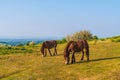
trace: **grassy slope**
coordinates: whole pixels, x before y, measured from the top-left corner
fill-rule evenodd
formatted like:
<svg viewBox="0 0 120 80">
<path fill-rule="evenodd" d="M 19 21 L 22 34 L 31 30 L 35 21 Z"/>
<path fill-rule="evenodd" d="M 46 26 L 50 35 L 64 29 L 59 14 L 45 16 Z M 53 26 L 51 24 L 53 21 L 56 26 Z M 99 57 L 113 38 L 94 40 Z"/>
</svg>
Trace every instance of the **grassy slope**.
<svg viewBox="0 0 120 80">
<path fill-rule="evenodd" d="M 90 63 L 86 62 L 86 56 L 84 60 L 85 61 L 80 61 L 81 54 L 76 54 L 76 63 L 70 65 L 66 65 L 64 64 L 63 51 L 66 44 L 59 44 L 57 48 L 58 50 L 58 56 L 52 56 L 52 57 L 48 55 L 48 56 L 43 58 L 40 53 L 35 52 L 30 54 L 16 54 L 0 55 L 0 79 L 3 80 L 120 80 L 120 48 L 120 43 L 116 43 L 106 42 L 107 41 L 100 42 L 98 41 L 96 45 L 93 45 L 93 42 L 89 42 L 90 46 Z M 40 46 L 39 44 L 38 46 L 34 48 L 34 51 L 38 51 Z"/>
</svg>

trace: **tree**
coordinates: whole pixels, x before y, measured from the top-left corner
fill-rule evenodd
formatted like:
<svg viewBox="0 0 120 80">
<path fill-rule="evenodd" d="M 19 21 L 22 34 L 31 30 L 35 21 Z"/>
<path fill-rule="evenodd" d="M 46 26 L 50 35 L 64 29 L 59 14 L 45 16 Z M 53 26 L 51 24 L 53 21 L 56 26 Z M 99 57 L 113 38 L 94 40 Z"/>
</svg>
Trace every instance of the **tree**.
<svg viewBox="0 0 120 80">
<path fill-rule="evenodd" d="M 60 44 L 67 42 L 66 41 L 66 39 L 64 38 L 61 40 L 57 40 L 57 43 Z"/>
<path fill-rule="evenodd" d="M 94 37 L 93 35 L 94 45 L 97 43 L 98 38 L 96 35 Z"/>
<path fill-rule="evenodd" d="M 94 36 L 93 37 L 94 40 L 98 40 L 98 38 L 96 35 Z"/>
<path fill-rule="evenodd" d="M 72 35 L 71 36 L 67 36 L 66 39 L 67 41 L 74 40 L 78 40 L 83 39 L 87 40 L 92 39 L 92 33 L 91 35 L 90 31 L 86 30 L 83 30 L 79 32 L 76 32 Z"/>
</svg>

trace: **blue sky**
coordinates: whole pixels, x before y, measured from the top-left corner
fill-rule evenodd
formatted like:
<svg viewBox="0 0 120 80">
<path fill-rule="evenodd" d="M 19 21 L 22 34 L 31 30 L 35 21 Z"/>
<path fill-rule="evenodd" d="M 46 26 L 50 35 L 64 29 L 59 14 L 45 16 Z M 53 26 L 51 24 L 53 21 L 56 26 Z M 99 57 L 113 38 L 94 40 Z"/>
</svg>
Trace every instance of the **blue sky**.
<svg viewBox="0 0 120 80">
<path fill-rule="evenodd" d="M 117 35 L 120 35 L 120 0 L 0 0 L 0 38 L 48 38 L 46 37 L 53 38 L 61 38 L 78 31 L 85 30 L 89 30 L 93 35 L 97 35 L 99 37 L 109 37 Z"/>
</svg>

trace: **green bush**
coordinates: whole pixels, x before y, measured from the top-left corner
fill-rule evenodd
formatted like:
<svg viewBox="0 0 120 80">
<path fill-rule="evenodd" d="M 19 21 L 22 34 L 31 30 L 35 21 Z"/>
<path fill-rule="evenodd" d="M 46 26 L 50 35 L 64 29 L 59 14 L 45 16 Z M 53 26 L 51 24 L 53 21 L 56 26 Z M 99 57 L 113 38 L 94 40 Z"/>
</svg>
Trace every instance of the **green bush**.
<svg viewBox="0 0 120 80">
<path fill-rule="evenodd" d="M 25 47 L 21 47 L 20 51 L 21 50 L 26 50 Z"/>
<path fill-rule="evenodd" d="M 103 41 L 106 39 L 102 38 L 99 40 Z"/>
<path fill-rule="evenodd" d="M 28 42 L 24 45 L 29 46 L 29 43 L 31 42 Z"/>
<path fill-rule="evenodd" d="M 98 40 L 98 36 L 94 35 L 96 36 L 93 36 L 93 40 Z"/>
<path fill-rule="evenodd" d="M 120 42 L 120 38 L 116 38 L 118 39 L 111 39 L 112 42 Z"/>
<path fill-rule="evenodd" d="M 20 43 L 16 46 L 24 46 L 22 45 L 24 44 Z"/>
<path fill-rule="evenodd" d="M 58 45 L 59 44 L 62 44 L 66 42 L 67 42 L 65 38 L 61 39 L 63 40 L 57 40 Z"/>
<path fill-rule="evenodd" d="M 120 36 L 113 36 L 111 39 L 112 42 L 120 42 Z"/>
<path fill-rule="evenodd" d="M 10 47 L 5 47 L 8 49 L 12 49 L 12 47 L 8 46 Z"/>
<path fill-rule="evenodd" d="M 115 39 L 120 38 L 120 36 L 113 36 L 112 39 Z"/>
</svg>

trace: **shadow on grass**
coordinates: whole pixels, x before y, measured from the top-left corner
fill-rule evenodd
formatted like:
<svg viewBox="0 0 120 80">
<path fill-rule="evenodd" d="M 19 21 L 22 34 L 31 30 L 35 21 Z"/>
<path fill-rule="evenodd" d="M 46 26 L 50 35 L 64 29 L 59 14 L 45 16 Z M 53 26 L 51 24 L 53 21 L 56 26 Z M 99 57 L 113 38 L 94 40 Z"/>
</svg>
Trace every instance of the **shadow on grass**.
<svg viewBox="0 0 120 80">
<path fill-rule="evenodd" d="M 104 60 L 109 60 L 116 59 L 120 59 L 120 57 L 111 57 L 107 58 L 102 58 L 90 60 L 90 62 L 92 62 Z"/>
<path fill-rule="evenodd" d="M 75 62 L 78 63 L 84 63 L 93 62 L 106 60 L 119 59 L 120 59 L 120 57 L 111 57 L 107 58 L 101 58 L 95 59 L 88 61 L 82 60 L 84 61 Z"/>
<path fill-rule="evenodd" d="M 59 56 L 63 56 L 63 54 L 59 54 L 55 55 L 52 54 L 52 56 L 49 54 L 48 54 L 44 57 L 52 57 Z M 39 53 L 40 54 L 35 54 L 41 56 L 42 56 L 42 52 L 41 54 Z"/>
</svg>

